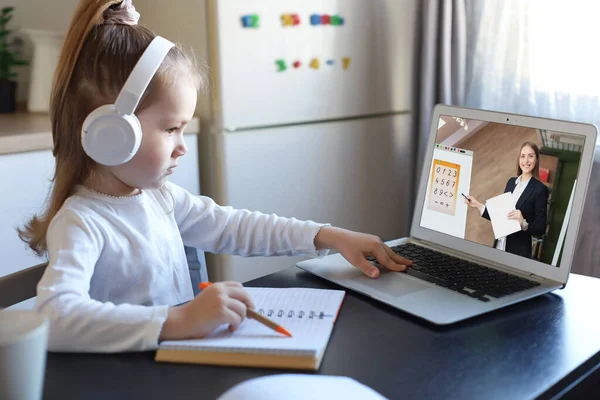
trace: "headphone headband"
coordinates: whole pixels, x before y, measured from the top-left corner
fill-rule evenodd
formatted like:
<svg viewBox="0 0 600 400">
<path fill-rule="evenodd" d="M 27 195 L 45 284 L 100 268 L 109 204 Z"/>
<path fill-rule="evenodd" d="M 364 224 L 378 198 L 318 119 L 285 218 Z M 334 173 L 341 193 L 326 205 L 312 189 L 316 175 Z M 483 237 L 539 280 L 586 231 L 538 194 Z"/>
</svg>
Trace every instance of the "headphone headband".
<svg viewBox="0 0 600 400">
<path fill-rule="evenodd" d="M 118 96 L 115 102 L 115 106 L 119 113 L 123 115 L 133 114 L 141 98 L 155 73 L 174 44 L 168 40 L 157 35 L 148 46 L 134 67 Z"/>
<path fill-rule="evenodd" d="M 134 113 L 142 96 L 157 70 L 174 44 L 166 39 L 156 36 L 149 44 L 129 75 L 114 104 L 108 104 L 100 106 L 89 114 L 84 121 L 82 127 L 82 145 L 87 155 L 95 161 L 102 165 L 113 166 L 122 164 L 133 158 L 139 148 L 142 138 L 142 127 Z"/>
</svg>

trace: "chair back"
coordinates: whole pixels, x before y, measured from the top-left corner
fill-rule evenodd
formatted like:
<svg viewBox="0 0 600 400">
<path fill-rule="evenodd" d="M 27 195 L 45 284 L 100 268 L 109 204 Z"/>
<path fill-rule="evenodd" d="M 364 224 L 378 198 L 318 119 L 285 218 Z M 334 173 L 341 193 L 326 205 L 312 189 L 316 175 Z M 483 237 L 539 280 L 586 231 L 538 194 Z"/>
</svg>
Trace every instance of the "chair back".
<svg viewBox="0 0 600 400">
<path fill-rule="evenodd" d="M 48 263 L 45 262 L 0 278 L 0 308 L 5 308 L 29 299 L 36 296 L 36 287 L 43 274 Z"/>
</svg>

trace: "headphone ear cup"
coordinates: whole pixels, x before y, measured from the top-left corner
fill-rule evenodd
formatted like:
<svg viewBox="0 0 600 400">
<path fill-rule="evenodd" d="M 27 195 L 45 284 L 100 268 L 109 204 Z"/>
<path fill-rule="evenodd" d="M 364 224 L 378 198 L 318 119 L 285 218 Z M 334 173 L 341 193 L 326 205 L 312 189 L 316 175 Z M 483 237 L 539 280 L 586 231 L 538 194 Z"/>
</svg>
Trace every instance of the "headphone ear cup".
<svg viewBox="0 0 600 400">
<path fill-rule="evenodd" d="M 120 115 L 115 106 L 111 104 L 101 106 L 90 113 L 86 118 L 82 126 L 81 136 L 83 149 L 89 157 L 98 163 L 107 166 L 114 166 L 122 164 L 130 160 L 136 153 L 141 143 L 142 133 L 141 124 L 135 115 Z"/>
</svg>

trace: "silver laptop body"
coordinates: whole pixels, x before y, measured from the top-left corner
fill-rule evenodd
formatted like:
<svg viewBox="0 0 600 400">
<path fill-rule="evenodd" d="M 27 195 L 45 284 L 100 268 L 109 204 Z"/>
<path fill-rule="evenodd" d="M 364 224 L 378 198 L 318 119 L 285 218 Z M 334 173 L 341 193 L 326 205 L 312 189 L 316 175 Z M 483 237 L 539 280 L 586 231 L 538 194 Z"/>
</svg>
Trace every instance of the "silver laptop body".
<svg viewBox="0 0 600 400">
<path fill-rule="evenodd" d="M 408 272 L 393 272 L 379 266 L 381 273 L 378 279 L 371 279 L 350 264 L 339 254 L 298 262 L 298 267 L 320 277 L 436 324 L 450 324 L 543 294 L 565 286 L 568 279 L 593 160 L 597 131 L 594 125 L 443 105 L 437 105 L 434 110 L 428 144 L 424 158 L 409 237 L 385 242 L 401 254 L 410 249 L 426 254 L 424 258 L 416 255 L 428 266 L 428 256 L 437 259 L 436 267 L 444 270 L 441 280 L 436 277 L 439 272 L 422 274 L 419 260 L 415 263 L 415 268 Z M 462 194 L 480 192 L 480 203 L 503 193 L 517 173 L 517 158 L 525 138 L 539 146 L 540 156 L 549 167 L 540 170 L 539 181 L 548 187 L 547 233 L 532 240 L 532 258 L 510 253 L 507 237 L 504 250 L 496 248 L 495 233 L 500 227 L 481 216 L 479 210 L 468 207 Z M 571 160 L 579 158 L 575 179 L 560 181 L 558 167 L 552 168 L 562 158 Z M 486 276 L 501 276 L 503 282 L 511 280 L 517 289 L 494 293 Z M 570 194 L 568 204 L 558 204 L 552 208 L 559 192 Z M 447 274 L 462 270 L 463 280 L 448 286 L 456 277 L 447 278 Z M 469 279 L 477 275 L 483 275 L 484 291 Z M 565 215 L 558 223 L 550 224 L 550 215 Z M 442 171 L 450 174 L 451 182 L 443 179 Z M 457 287 L 467 280 L 472 287 Z M 512 159 L 510 163 L 499 160 Z"/>
</svg>

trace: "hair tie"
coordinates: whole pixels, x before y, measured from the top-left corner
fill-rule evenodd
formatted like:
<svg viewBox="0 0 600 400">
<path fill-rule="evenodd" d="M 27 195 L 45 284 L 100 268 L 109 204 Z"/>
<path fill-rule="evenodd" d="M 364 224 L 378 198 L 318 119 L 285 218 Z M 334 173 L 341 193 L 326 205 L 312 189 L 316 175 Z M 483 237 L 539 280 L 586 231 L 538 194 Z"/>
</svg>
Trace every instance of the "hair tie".
<svg viewBox="0 0 600 400">
<path fill-rule="evenodd" d="M 103 24 L 107 24 L 135 25 L 139 22 L 140 15 L 135 9 L 132 3 L 132 0 L 123 0 L 121 3 L 110 6 L 103 14 L 104 19 Z"/>
</svg>

